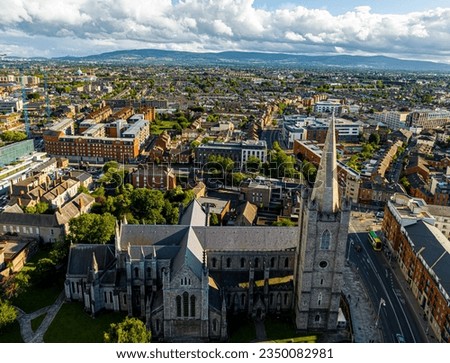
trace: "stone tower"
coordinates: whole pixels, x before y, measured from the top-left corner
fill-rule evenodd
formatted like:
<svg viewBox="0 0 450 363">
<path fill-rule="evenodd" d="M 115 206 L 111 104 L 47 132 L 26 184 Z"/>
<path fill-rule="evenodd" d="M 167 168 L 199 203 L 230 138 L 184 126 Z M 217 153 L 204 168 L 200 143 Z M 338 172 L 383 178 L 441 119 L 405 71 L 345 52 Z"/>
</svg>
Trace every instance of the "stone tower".
<svg viewBox="0 0 450 363">
<path fill-rule="evenodd" d="M 312 192 L 303 189 L 299 226 L 301 233 L 296 275 L 296 299 L 295 304 L 296 326 L 298 330 L 336 330 L 343 276 L 343 271 L 350 214 L 350 204 L 347 199 L 340 202 L 336 155 L 335 119 L 333 115 L 328 131 L 315 183 Z"/>
</svg>

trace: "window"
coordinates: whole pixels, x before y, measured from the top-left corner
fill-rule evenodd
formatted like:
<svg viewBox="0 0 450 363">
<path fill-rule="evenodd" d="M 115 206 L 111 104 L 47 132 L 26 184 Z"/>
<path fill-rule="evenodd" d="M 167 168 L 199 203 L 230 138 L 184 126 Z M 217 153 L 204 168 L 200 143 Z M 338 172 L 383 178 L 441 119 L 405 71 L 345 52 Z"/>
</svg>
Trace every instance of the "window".
<svg viewBox="0 0 450 363">
<path fill-rule="evenodd" d="M 318 313 L 315 317 L 315 322 L 320 322 L 320 316 Z"/>
<path fill-rule="evenodd" d="M 212 267 L 215 268 L 216 268 L 217 263 L 217 259 L 216 258 L 212 258 Z"/>
<path fill-rule="evenodd" d="M 322 235 L 320 245 L 320 249 L 325 250 L 326 250 L 330 249 L 331 235 L 332 234 L 328 231 L 330 230 L 325 230 Z"/>
<path fill-rule="evenodd" d="M 189 315 L 189 297 L 187 292 L 184 292 L 183 295 L 183 315 L 184 317 L 188 317 Z"/>
<path fill-rule="evenodd" d="M 194 317 L 195 317 L 196 312 L 195 308 L 196 298 L 194 295 L 191 295 L 190 299 L 191 307 L 191 315 L 189 316 Z"/>
<path fill-rule="evenodd" d="M 108 293 L 104 292 L 104 302 L 107 303 L 107 294 Z"/>
<path fill-rule="evenodd" d="M 275 267 L 275 259 L 273 256 L 270 260 L 270 267 L 273 268 Z"/>
<path fill-rule="evenodd" d="M 287 268 L 289 267 L 289 258 L 285 258 L 284 263 L 284 267 Z"/>
<path fill-rule="evenodd" d="M 322 301 L 322 293 L 320 293 L 319 292 L 318 297 L 317 305 L 320 306 Z"/>
<path fill-rule="evenodd" d="M 288 294 L 285 294 L 284 297 L 284 305 L 288 305 L 288 298 L 289 298 Z"/>
<path fill-rule="evenodd" d="M 127 296 L 125 293 L 123 296 L 123 304 L 126 305 L 127 303 Z"/>
<path fill-rule="evenodd" d="M 134 271 L 135 278 L 138 278 L 139 276 L 139 269 L 136 267 L 135 266 Z"/>
<path fill-rule="evenodd" d="M 254 262 L 255 268 L 258 268 L 259 266 L 259 258 L 255 258 Z"/>
<path fill-rule="evenodd" d="M 321 279 L 320 281 L 320 285 L 323 285 L 324 281 L 324 279 Z"/>
<path fill-rule="evenodd" d="M 241 306 L 245 306 L 245 294 L 241 294 Z"/>
<path fill-rule="evenodd" d="M 241 258 L 240 263 L 241 268 L 244 268 L 245 266 L 246 261 L 245 258 Z"/>
<path fill-rule="evenodd" d="M 213 321 L 213 331 L 217 331 L 217 321 L 215 318 Z"/>
<path fill-rule="evenodd" d="M 226 267 L 229 268 L 231 267 L 231 258 L 227 258 L 226 261 Z"/>
<path fill-rule="evenodd" d="M 329 264 L 325 261 L 320 261 L 319 263 L 319 267 L 325 269 L 328 265 Z"/>
<path fill-rule="evenodd" d="M 151 278 L 151 269 L 149 266 L 146 271 L 147 271 L 147 277 L 150 278 Z"/>
<path fill-rule="evenodd" d="M 178 295 L 176 298 L 176 305 L 177 317 L 181 317 L 181 296 Z"/>
<path fill-rule="evenodd" d="M 109 293 L 110 303 L 113 303 L 113 293 L 110 291 Z"/>
<path fill-rule="evenodd" d="M 273 305 L 274 299 L 274 295 L 272 292 L 269 296 L 269 305 Z"/>
</svg>

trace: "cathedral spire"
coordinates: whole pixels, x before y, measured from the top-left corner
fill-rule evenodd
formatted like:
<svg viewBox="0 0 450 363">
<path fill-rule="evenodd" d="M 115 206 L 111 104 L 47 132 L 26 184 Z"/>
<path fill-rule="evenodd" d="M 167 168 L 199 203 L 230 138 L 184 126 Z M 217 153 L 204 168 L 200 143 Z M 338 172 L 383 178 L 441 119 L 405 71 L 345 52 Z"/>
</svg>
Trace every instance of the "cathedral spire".
<svg viewBox="0 0 450 363">
<path fill-rule="evenodd" d="M 339 209 L 339 191 L 337 175 L 336 148 L 335 123 L 335 118 L 333 113 L 327 134 L 318 171 L 311 196 L 311 200 L 316 202 L 318 210 L 322 212 L 334 213 Z"/>
</svg>

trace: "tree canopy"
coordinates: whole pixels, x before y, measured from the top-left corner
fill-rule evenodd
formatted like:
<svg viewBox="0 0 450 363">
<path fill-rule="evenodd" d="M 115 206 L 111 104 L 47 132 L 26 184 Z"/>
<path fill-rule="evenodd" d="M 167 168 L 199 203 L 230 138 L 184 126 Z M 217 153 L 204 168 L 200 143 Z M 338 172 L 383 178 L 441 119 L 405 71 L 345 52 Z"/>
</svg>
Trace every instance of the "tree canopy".
<svg viewBox="0 0 450 363">
<path fill-rule="evenodd" d="M 145 325 L 140 319 L 134 318 L 126 317 L 124 321 L 119 323 L 112 323 L 108 331 L 104 333 L 104 341 L 107 343 L 149 343 L 151 340 L 151 332 L 147 330 Z"/>
<path fill-rule="evenodd" d="M 6 326 L 10 324 L 16 320 L 17 316 L 17 310 L 6 300 L 0 300 L 0 331 Z"/>
<path fill-rule="evenodd" d="M 116 219 L 109 212 L 102 215 L 90 213 L 91 214 L 83 214 L 78 217 L 74 218 L 69 221 L 70 232 L 69 233 L 69 238 L 73 243 L 102 244 L 108 243 L 112 238 L 115 231 L 115 223 Z"/>
<path fill-rule="evenodd" d="M 2 141 L 9 142 L 18 142 L 27 139 L 27 135 L 23 132 L 19 131 L 4 131 L 4 132 L 0 134 L 0 137 Z"/>
</svg>

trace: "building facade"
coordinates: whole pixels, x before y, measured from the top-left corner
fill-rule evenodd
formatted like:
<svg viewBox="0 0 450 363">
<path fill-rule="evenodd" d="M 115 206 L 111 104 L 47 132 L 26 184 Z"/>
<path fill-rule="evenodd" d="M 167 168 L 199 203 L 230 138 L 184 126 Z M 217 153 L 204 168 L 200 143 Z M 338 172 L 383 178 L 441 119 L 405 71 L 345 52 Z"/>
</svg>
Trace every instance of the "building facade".
<svg viewBox="0 0 450 363">
<path fill-rule="evenodd" d="M 232 314 L 240 314 L 256 319 L 263 319 L 268 315 L 294 315 L 297 329 L 307 331 L 321 331 L 336 330 L 342 283 L 342 276 L 351 204 L 346 200 L 340 201 L 337 183 L 334 126 L 332 121 L 318 175 L 312 193 L 304 189 L 302 195 L 303 205 L 299 227 L 211 227 L 207 225 L 208 215 L 197 200 L 193 201 L 182 216 L 179 225 L 131 225 L 124 222 L 116 227 L 115 245 L 77 245 L 71 247 L 65 286 L 66 299 L 81 301 L 87 311 L 94 315 L 103 309 L 127 312 L 131 316 L 144 318 L 155 339 L 166 341 L 195 341 L 226 340 L 228 336 L 228 317 Z"/>
</svg>

